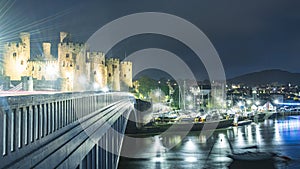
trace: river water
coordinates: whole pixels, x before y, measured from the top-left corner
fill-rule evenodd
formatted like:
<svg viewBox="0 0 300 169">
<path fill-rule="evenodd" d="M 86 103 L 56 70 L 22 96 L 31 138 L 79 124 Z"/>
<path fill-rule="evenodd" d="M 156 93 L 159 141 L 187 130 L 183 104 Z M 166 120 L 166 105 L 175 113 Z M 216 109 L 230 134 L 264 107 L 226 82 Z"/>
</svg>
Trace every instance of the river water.
<svg viewBox="0 0 300 169">
<path fill-rule="evenodd" d="M 143 137 L 142 140 L 138 139 L 137 141 L 129 137 L 124 139 L 121 156 L 118 169 L 162 169 L 203 168 L 228 168 L 232 161 L 227 155 L 232 153 L 230 146 L 231 143 L 234 153 L 249 151 L 253 151 L 274 152 L 278 154 L 292 158 L 292 160 L 288 163 L 279 162 L 275 163 L 275 168 L 300 169 L 300 116 L 290 116 L 279 119 L 269 120 L 257 124 L 253 123 L 248 125 L 215 130 L 213 134 L 209 137 L 207 133 L 196 132 L 192 132 L 184 137 L 184 133 L 169 133 L 165 135 L 139 136 L 137 137 Z M 250 146 L 258 146 L 258 149 L 242 149 Z"/>
</svg>

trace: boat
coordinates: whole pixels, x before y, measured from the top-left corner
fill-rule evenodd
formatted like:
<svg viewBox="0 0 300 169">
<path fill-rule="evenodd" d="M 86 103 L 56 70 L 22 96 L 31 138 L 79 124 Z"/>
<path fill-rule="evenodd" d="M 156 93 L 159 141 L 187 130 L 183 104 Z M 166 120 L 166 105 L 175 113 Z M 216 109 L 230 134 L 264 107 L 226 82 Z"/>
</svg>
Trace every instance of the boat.
<svg viewBox="0 0 300 169">
<path fill-rule="evenodd" d="M 230 158 L 237 161 L 261 161 L 272 160 L 275 155 L 274 153 L 264 152 L 251 152 L 247 151 L 249 152 L 239 153 L 235 153 L 227 156 Z"/>
<path fill-rule="evenodd" d="M 242 121 L 238 121 L 236 125 L 234 126 L 241 126 L 248 125 L 252 123 L 252 120 L 244 120 Z"/>
<path fill-rule="evenodd" d="M 292 160 L 292 159 L 286 156 L 282 156 L 272 152 L 264 152 L 257 150 L 260 148 L 257 146 L 252 146 L 241 148 L 244 149 L 256 149 L 256 151 L 248 151 L 240 153 L 236 153 L 233 148 L 229 140 L 229 144 L 232 154 L 227 155 L 227 157 L 231 158 L 233 160 L 229 167 L 227 168 L 234 169 L 241 169 L 239 168 L 248 169 L 258 168 L 271 169 L 275 169 L 275 163 L 278 162 L 282 162 L 286 163 Z"/>
<path fill-rule="evenodd" d="M 157 134 L 164 132 L 169 129 L 170 132 L 187 131 L 187 130 L 191 131 L 195 131 L 210 130 L 222 128 L 226 128 L 231 126 L 233 122 L 233 119 L 226 119 L 222 120 L 213 121 L 201 122 L 177 122 L 161 123 L 157 123 L 151 122 L 151 124 L 146 125 L 139 129 L 137 128 L 133 129 L 132 127 L 130 130 L 126 130 L 126 134 Z"/>
<path fill-rule="evenodd" d="M 155 116 L 155 121 L 164 122 L 174 122 L 180 120 L 180 118 L 176 112 L 172 111 L 171 112 L 167 112 L 159 114 L 156 118 Z"/>
<path fill-rule="evenodd" d="M 247 169 L 260 168 L 269 169 L 273 169 L 277 168 L 275 166 L 276 163 L 284 163 L 286 164 L 292 160 L 290 157 L 285 156 L 281 156 L 275 153 L 269 152 L 261 152 L 259 151 L 253 152 L 247 151 L 249 152 L 239 153 L 235 153 L 227 156 L 233 160 L 229 167 L 231 169 L 241 169 L 239 168 Z"/>
</svg>

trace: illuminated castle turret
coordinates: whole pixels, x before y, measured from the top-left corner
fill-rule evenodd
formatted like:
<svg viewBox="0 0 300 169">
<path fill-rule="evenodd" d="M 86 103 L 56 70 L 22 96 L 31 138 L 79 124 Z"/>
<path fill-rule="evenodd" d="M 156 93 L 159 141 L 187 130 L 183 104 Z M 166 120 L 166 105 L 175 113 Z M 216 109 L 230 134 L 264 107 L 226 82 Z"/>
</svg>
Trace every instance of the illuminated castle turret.
<svg viewBox="0 0 300 169">
<path fill-rule="evenodd" d="M 124 91 L 129 90 L 127 89 L 132 87 L 132 62 L 126 61 L 122 61 L 120 64 L 120 82 L 121 90 Z"/>
<path fill-rule="evenodd" d="M 3 67 L 3 72 L 5 76 L 9 76 L 11 80 L 21 80 L 21 77 L 27 75 L 27 71 L 26 70 L 27 66 L 27 62 L 30 58 L 30 34 L 28 33 L 21 33 L 20 36 L 20 42 L 14 42 L 8 43 L 4 46 L 3 59 L 4 60 Z"/>
<path fill-rule="evenodd" d="M 107 85 L 107 79 L 108 81 L 107 74 L 107 68 L 105 64 L 105 54 L 101 52 L 88 52 L 87 55 L 88 67 L 90 67 L 88 75 L 90 81 L 93 82 L 93 87 L 97 89 L 98 88 L 105 88 Z"/>
</svg>

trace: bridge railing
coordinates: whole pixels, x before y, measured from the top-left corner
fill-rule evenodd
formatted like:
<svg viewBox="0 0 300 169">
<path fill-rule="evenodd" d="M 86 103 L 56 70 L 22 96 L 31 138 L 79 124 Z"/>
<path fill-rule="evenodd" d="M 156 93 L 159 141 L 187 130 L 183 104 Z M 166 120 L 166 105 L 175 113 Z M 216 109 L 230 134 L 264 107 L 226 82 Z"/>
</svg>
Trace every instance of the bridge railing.
<svg viewBox="0 0 300 169">
<path fill-rule="evenodd" d="M 16 96 L 12 96 L 0 97 L 0 153 L 1 151 L 0 165 L 4 166 L 19 158 L 20 158 L 42 145 L 54 139 L 59 135 L 63 133 L 73 126 L 75 122 L 77 122 L 85 116 L 110 104 L 131 96 L 127 93 L 118 92 L 110 93 L 80 92 L 78 92 L 80 93 L 68 93 L 48 94 L 38 95 Z"/>
</svg>

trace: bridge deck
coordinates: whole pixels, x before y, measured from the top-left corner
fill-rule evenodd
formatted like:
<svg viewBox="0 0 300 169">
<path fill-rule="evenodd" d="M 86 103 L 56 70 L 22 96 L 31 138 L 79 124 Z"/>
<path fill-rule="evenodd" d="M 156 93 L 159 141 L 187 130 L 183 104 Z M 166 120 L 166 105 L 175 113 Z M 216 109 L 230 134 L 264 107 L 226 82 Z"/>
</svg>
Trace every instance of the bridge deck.
<svg viewBox="0 0 300 169">
<path fill-rule="evenodd" d="M 5 100 L 2 100 L 0 119 L 3 123 L 0 127 L 0 132 L 2 157 L 0 159 L 0 168 L 97 168 L 117 168 L 118 156 L 123 138 L 121 133 L 124 133 L 128 117 L 132 108 L 128 95 L 113 94 L 107 95 L 100 94 L 96 95 L 84 95 L 76 96 L 72 95 L 66 96 L 57 93 L 56 96 L 48 98 L 40 97 L 40 101 L 34 96 L 26 103 L 16 104 L 25 97 L 13 97 L 5 98 L 7 105 L 3 104 Z M 103 158 L 104 163 L 99 164 L 99 158 Z M 102 147 L 98 145 L 105 143 Z"/>
</svg>

